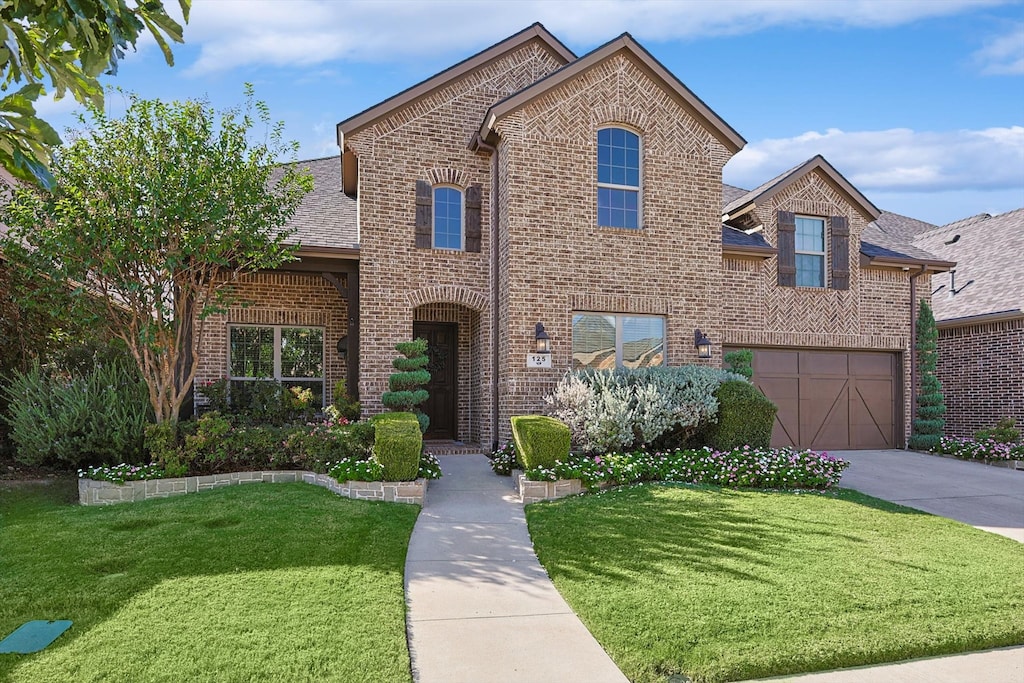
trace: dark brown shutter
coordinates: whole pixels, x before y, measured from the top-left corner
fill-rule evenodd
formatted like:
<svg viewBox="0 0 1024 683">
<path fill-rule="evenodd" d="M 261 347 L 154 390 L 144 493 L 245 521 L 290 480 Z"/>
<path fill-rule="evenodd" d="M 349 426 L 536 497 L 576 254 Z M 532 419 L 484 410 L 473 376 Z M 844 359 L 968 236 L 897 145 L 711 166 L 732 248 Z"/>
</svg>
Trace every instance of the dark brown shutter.
<svg viewBox="0 0 1024 683">
<path fill-rule="evenodd" d="M 430 183 L 419 179 L 416 183 L 415 245 L 418 248 L 432 248 L 432 187 Z"/>
<path fill-rule="evenodd" d="M 777 242 L 778 256 L 778 286 L 796 287 L 795 242 L 795 216 L 794 212 L 778 211 L 778 235 Z"/>
<path fill-rule="evenodd" d="M 830 220 L 832 267 L 831 288 L 838 290 L 848 290 L 850 278 L 849 226 L 847 218 L 843 216 L 832 216 Z"/>
<path fill-rule="evenodd" d="M 482 186 L 478 184 L 473 184 L 466 188 L 465 197 L 465 224 L 466 228 L 465 243 L 465 251 L 470 252 L 481 252 L 481 203 Z"/>
</svg>

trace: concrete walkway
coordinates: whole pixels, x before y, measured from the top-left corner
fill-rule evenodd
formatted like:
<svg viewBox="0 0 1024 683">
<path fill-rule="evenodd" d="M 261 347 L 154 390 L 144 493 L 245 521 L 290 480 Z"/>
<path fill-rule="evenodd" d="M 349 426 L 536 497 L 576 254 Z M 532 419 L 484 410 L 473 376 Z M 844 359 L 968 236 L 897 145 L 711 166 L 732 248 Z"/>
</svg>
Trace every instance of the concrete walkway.
<svg viewBox="0 0 1024 683">
<path fill-rule="evenodd" d="M 872 451 L 838 451 L 831 454 L 851 462 L 850 466 L 843 475 L 840 486 L 857 490 L 872 496 L 960 521 L 982 529 L 1024 542 L 1024 472 L 977 463 L 900 450 L 876 450 Z"/>
<path fill-rule="evenodd" d="M 528 682 L 532 683 L 611 682 L 622 683 L 627 680 L 560 596 L 536 558 L 527 530 L 524 513 L 509 479 L 493 475 L 484 456 L 440 456 L 443 478 L 430 484 L 426 502 L 413 531 L 406 563 L 406 596 L 408 604 L 408 632 L 414 677 L 418 683 Z"/>
</svg>

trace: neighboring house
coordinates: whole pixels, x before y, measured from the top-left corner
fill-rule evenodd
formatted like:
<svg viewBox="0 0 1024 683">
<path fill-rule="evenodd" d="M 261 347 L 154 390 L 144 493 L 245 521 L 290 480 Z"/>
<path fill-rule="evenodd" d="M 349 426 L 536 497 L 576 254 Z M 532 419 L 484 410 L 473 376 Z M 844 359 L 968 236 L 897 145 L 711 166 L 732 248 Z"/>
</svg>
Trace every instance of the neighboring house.
<svg viewBox="0 0 1024 683">
<path fill-rule="evenodd" d="M 303 162 L 315 175 L 316 188 L 293 221 L 301 259 L 278 270 L 248 277 L 240 290 L 254 305 L 228 310 L 203 343 L 200 382 L 227 375 L 241 382 L 267 377 L 314 386 L 329 401 L 335 381 L 346 378 L 368 414 L 380 411 L 397 342 L 423 336 L 431 343 L 430 437 L 489 445 L 509 435 L 509 416 L 544 410 L 543 398 L 569 368 L 722 363 L 723 349 L 755 348 L 755 381 L 781 406 L 774 441 L 824 449 L 903 446 L 909 425 L 912 296 L 929 297 L 931 274 L 952 266 L 883 229 L 887 217 L 820 156 L 750 192 L 722 185 L 722 168 L 746 141 L 627 33 L 578 58 L 538 23 L 425 81 L 337 124 L 340 157 Z M 538 322 L 550 337 L 550 368 L 527 358 L 537 347 Z M 715 344 L 711 360 L 698 360 L 694 340 L 698 328 Z"/>
<path fill-rule="evenodd" d="M 1024 250 L 1024 208 L 994 216 L 981 214 L 946 225 L 918 231 L 912 238 L 914 245 L 957 264 L 955 269 L 932 278 L 932 302 L 939 329 L 939 356 L 938 377 L 942 383 L 946 408 L 946 435 L 968 437 L 981 428 L 992 427 L 1000 418 L 1011 417 L 1024 426 L 1024 268 L 1020 260 Z"/>
</svg>

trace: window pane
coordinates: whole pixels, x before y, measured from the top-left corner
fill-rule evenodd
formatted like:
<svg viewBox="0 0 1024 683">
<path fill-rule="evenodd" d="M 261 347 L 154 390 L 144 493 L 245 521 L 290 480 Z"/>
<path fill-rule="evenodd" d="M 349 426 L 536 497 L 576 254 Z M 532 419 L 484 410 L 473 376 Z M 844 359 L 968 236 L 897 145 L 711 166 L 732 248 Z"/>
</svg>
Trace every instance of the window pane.
<svg viewBox="0 0 1024 683">
<path fill-rule="evenodd" d="M 824 287 L 824 256 L 818 255 L 796 254 L 796 267 L 797 271 L 796 284 L 799 286 L 818 287 Z"/>
<path fill-rule="evenodd" d="M 639 215 L 638 210 L 638 191 L 603 188 L 598 188 L 598 225 L 604 227 L 637 228 Z"/>
<path fill-rule="evenodd" d="M 824 252 L 824 220 L 811 218 L 796 217 L 796 251 Z"/>
<path fill-rule="evenodd" d="M 441 187 L 434 190 L 433 208 L 434 212 L 434 247 L 448 249 L 462 249 L 462 194 L 458 189 Z"/>
<path fill-rule="evenodd" d="M 265 378 L 272 378 L 274 374 L 274 329 L 267 327 L 231 327 L 230 331 L 229 362 L 229 372 L 232 377 Z"/>
<path fill-rule="evenodd" d="M 621 320 L 622 328 L 622 366 L 630 368 L 634 368 L 658 365 L 663 365 L 665 361 L 664 346 L 664 319 L 656 317 L 632 317 L 622 316 Z"/>
<path fill-rule="evenodd" d="M 604 369 L 612 369 L 616 366 L 615 349 L 615 317 L 589 314 L 575 314 L 573 318 L 573 356 L 572 365 L 573 369 L 589 368 Z"/>
<path fill-rule="evenodd" d="M 323 378 L 323 330 L 312 328 L 281 328 L 281 371 L 282 377 L 300 377 Z"/>
<path fill-rule="evenodd" d="M 639 145 L 639 136 L 623 129 L 611 128 L 598 131 L 598 148 L 597 152 L 598 172 L 598 182 L 604 184 L 611 184 L 639 186 L 639 168 L 640 164 Z"/>
</svg>

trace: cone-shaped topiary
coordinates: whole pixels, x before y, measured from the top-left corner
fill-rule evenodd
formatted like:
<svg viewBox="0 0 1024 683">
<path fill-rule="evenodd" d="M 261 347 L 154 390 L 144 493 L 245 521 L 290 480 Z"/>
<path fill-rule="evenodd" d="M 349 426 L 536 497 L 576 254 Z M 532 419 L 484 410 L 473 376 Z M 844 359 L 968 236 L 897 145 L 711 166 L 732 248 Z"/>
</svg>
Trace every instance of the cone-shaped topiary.
<svg viewBox="0 0 1024 683">
<path fill-rule="evenodd" d="M 381 401 L 388 410 L 396 412 L 410 412 L 415 414 L 420 425 L 421 433 L 425 433 L 429 423 L 429 417 L 417 408 L 428 399 L 429 394 L 424 387 L 430 380 L 430 373 L 425 369 L 430 360 L 427 354 L 427 340 L 419 338 L 409 342 L 399 342 L 395 347 L 402 355 L 393 360 L 392 365 L 398 371 L 389 377 L 389 391 L 382 394 Z"/>
<path fill-rule="evenodd" d="M 916 397 L 917 409 L 909 444 L 910 448 L 917 450 L 929 450 L 938 445 L 942 436 L 944 424 L 943 416 L 946 411 L 940 380 L 936 377 L 938 333 L 934 317 L 929 304 L 922 300 L 920 307 L 917 323 L 916 345 L 920 386 Z"/>
</svg>

